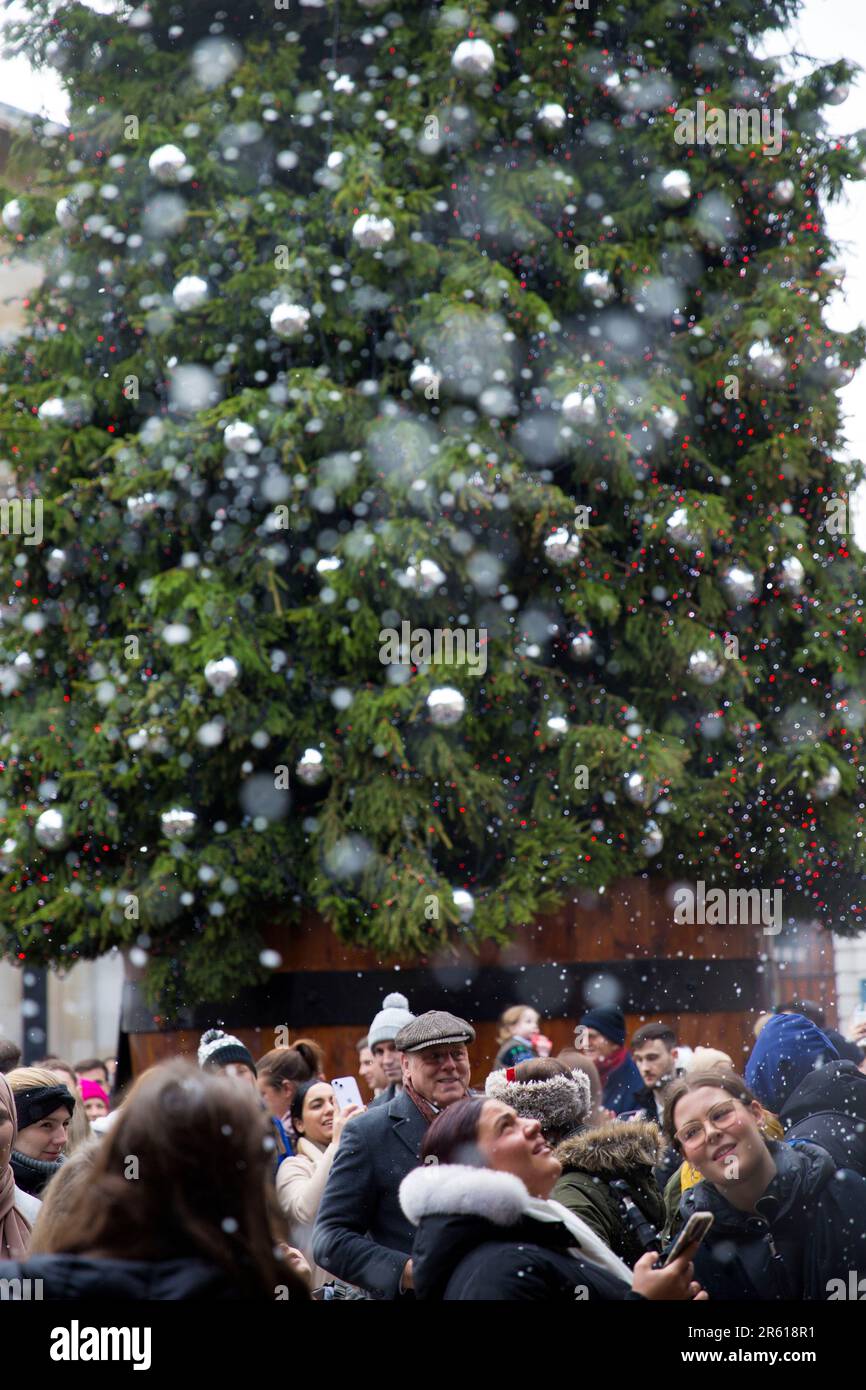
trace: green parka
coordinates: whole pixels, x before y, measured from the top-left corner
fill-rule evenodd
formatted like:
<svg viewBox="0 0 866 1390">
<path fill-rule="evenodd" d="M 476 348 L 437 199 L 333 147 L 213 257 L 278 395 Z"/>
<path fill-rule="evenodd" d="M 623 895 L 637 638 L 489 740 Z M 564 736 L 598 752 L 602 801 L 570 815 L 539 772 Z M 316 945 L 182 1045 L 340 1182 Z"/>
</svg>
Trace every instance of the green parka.
<svg viewBox="0 0 866 1390">
<path fill-rule="evenodd" d="M 628 1184 L 630 1196 L 649 1222 L 660 1232 L 665 1223 L 665 1205 L 653 1172 L 664 1150 L 664 1143 L 658 1126 L 654 1122 L 614 1120 L 592 1129 L 581 1131 L 562 1142 L 554 1151 L 564 1170 L 550 1196 L 581 1217 L 608 1246 L 631 1267 L 645 1251 L 626 1221 L 622 1202 L 608 1184 L 620 1178 Z"/>
</svg>

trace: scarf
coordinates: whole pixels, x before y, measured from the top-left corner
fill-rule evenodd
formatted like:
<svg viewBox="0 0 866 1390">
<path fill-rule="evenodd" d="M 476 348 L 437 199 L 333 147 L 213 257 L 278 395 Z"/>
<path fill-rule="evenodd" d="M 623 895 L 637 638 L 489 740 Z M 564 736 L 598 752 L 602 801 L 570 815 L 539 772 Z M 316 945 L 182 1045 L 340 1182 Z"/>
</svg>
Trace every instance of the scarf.
<svg viewBox="0 0 866 1390">
<path fill-rule="evenodd" d="M 624 1044 L 606 1058 L 594 1061 L 603 1087 L 606 1083 L 611 1073 L 625 1062 L 628 1054 Z"/>
<path fill-rule="evenodd" d="M 55 1161 L 46 1161 L 33 1158 L 12 1148 L 10 1162 L 15 1184 L 24 1191 L 34 1196 L 39 1196 L 49 1181 L 59 1170 L 65 1160 L 64 1155 Z"/>
<path fill-rule="evenodd" d="M 440 1112 L 438 1108 L 417 1092 L 410 1081 L 406 1080 L 404 1084 L 404 1091 L 429 1125 Z"/>
<path fill-rule="evenodd" d="M 0 1259 L 22 1259 L 26 1257 L 31 1229 L 29 1223 L 15 1208 L 16 1183 L 11 1164 L 7 1162 L 0 1170 Z M 0 1101 L 11 1115 L 12 1123 L 12 1136 L 11 1147 L 14 1147 L 18 1132 L 16 1110 L 13 1094 L 4 1076 L 0 1073 Z"/>
<path fill-rule="evenodd" d="M 632 1286 L 633 1274 L 629 1267 L 610 1249 L 581 1217 L 555 1200 L 550 1199 L 530 1198 L 527 1209 L 528 1214 L 534 1219 L 548 1223 L 561 1222 L 575 1239 L 575 1248 L 578 1255 Z"/>
</svg>

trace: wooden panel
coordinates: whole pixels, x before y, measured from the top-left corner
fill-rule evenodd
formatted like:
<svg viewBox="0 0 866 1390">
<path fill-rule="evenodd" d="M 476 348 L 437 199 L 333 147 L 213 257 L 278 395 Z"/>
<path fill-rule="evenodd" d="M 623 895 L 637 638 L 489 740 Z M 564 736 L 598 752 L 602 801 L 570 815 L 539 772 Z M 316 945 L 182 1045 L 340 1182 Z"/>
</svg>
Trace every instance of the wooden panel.
<svg viewBox="0 0 866 1390">
<path fill-rule="evenodd" d="M 626 1016 L 627 1037 L 645 1021 L 664 1021 L 678 1030 L 679 1041 L 688 1046 L 713 1046 L 728 1052 L 742 1068 L 752 1046 L 751 1019 L 745 1014 L 715 1014 Z M 173 1056 L 184 1055 L 194 1062 L 200 1035 L 187 1030 L 171 1033 L 135 1034 L 130 1039 L 133 1069 L 136 1075 L 157 1062 Z M 315 1030 L 315 1039 L 325 1050 L 327 1076 L 357 1075 L 357 1051 L 358 1029 L 335 1026 Z M 476 1028 L 476 1042 L 470 1049 L 473 1084 L 480 1088 L 492 1067 L 497 1050 L 495 1023 L 484 1023 Z M 275 1045 L 272 1029 L 242 1029 L 237 1032 L 256 1060 Z M 574 1020 L 554 1019 L 544 1021 L 544 1031 L 554 1042 L 554 1053 L 573 1044 Z"/>
</svg>

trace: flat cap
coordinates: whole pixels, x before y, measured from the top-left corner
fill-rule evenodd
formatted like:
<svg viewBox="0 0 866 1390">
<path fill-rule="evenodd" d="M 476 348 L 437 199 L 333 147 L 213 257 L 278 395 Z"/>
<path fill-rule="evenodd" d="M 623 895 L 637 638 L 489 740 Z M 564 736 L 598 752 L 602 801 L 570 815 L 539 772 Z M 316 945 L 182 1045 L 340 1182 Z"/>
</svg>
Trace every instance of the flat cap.
<svg viewBox="0 0 866 1390">
<path fill-rule="evenodd" d="M 394 1040 L 394 1046 L 398 1051 L 413 1053 L 432 1046 L 447 1044 L 468 1043 L 475 1041 L 475 1031 L 469 1023 L 445 1011 L 433 1010 L 422 1014 L 406 1025 L 398 1032 Z"/>
</svg>

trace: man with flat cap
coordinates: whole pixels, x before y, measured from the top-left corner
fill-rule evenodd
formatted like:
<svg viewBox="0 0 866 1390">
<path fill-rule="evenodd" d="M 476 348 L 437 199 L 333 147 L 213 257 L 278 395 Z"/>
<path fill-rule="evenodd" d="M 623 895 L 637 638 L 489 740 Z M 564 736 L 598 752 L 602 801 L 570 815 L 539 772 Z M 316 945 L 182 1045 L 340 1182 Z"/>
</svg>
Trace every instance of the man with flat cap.
<svg viewBox="0 0 866 1390">
<path fill-rule="evenodd" d="M 344 1129 L 319 1208 L 313 1235 L 313 1255 L 316 1263 L 337 1278 L 366 1290 L 375 1299 L 395 1299 L 413 1288 L 410 1254 L 415 1232 L 400 1208 L 398 1194 L 401 1180 L 420 1163 L 420 1147 L 425 1131 L 438 1112 L 468 1094 L 470 1069 L 467 1046 L 476 1036 L 470 1024 L 447 1012 L 435 1010 L 416 1017 L 396 1034 L 395 1045 L 400 1054 L 404 1088 L 386 1105 L 380 1105 L 352 1118 Z"/>
</svg>

